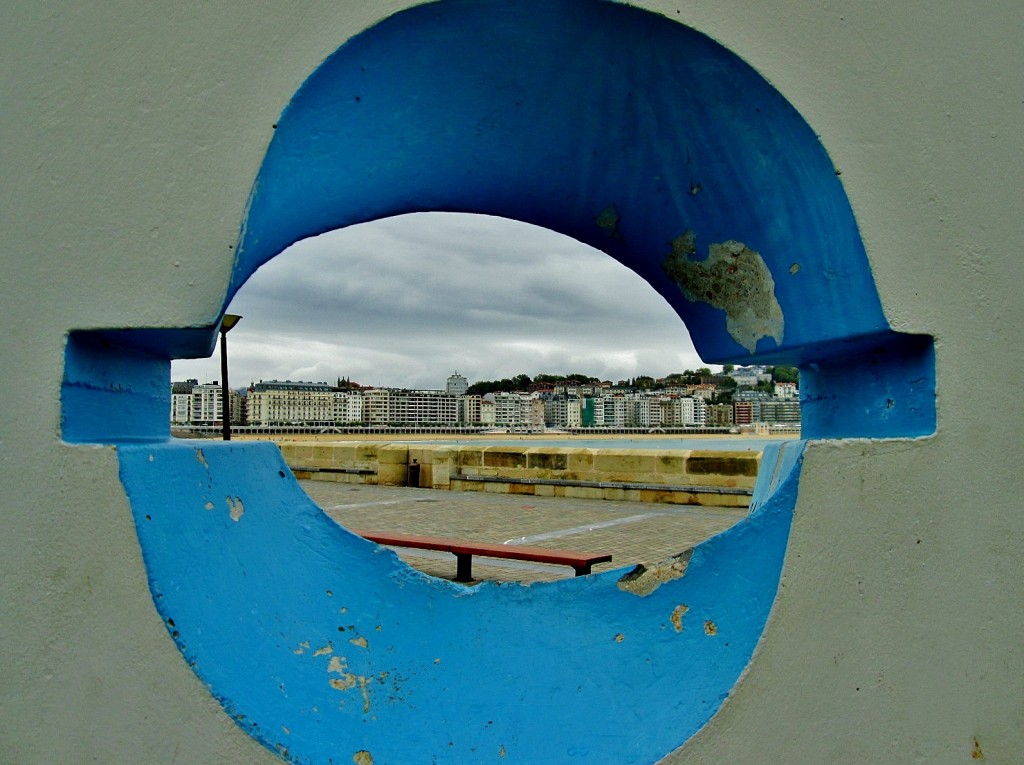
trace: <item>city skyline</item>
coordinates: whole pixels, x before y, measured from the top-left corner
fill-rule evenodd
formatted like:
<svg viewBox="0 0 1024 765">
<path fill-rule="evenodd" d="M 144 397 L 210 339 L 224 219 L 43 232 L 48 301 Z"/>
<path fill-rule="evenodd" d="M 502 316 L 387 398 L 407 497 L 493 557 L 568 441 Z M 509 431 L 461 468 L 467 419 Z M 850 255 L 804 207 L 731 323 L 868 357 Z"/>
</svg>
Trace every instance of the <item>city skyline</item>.
<svg viewBox="0 0 1024 765">
<path fill-rule="evenodd" d="M 646 282 L 604 254 L 568 238 L 537 227 L 500 218 L 446 213 L 426 213 L 396 217 L 332 232 L 297 243 L 258 271 L 240 291 L 228 310 L 244 317 L 229 336 L 230 382 L 235 389 L 261 379 L 324 381 L 349 378 L 362 384 L 426 389 L 439 387 L 454 369 L 473 380 L 496 379 L 557 369 L 615 381 L 643 374 L 662 376 L 707 365 L 697 356 L 683 322 Z M 219 359 L 217 353 L 206 359 L 173 361 L 172 379 L 220 380 Z"/>
</svg>

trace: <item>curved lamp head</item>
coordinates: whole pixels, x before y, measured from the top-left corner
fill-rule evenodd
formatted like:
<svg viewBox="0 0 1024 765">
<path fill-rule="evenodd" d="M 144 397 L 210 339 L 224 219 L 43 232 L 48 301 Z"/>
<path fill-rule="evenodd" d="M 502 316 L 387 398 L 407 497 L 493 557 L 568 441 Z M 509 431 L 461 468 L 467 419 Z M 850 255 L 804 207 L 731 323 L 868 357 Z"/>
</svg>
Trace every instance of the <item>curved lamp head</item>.
<svg viewBox="0 0 1024 765">
<path fill-rule="evenodd" d="M 225 314 L 222 319 L 219 331 L 221 334 L 225 334 L 233 328 L 243 317 L 239 315 L 229 314 Z"/>
</svg>

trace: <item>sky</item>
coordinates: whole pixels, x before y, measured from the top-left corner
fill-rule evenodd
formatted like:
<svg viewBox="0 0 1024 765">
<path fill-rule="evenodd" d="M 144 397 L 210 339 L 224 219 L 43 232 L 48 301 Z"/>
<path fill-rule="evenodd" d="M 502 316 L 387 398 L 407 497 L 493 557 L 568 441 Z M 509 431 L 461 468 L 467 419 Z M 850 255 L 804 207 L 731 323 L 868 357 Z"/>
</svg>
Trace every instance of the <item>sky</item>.
<svg viewBox="0 0 1024 765">
<path fill-rule="evenodd" d="M 659 377 L 704 365 L 695 352 L 685 326 L 666 302 L 640 277 L 601 252 L 549 230 L 501 218 L 448 213 L 418 213 L 352 226 L 298 242 L 259 269 L 240 290 L 227 311 L 244 317 L 228 335 L 229 383 L 236 388 L 260 381 L 285 380 L 335 383 L 339 377 L 366 385 L 422 389 L 443 389 L 448 376 L 457 371 L 472 382 L 525 375 L 580 373 L 614 381 L 645 374 Z M 173 361 L 172 379 L 220 380 L 219 350 L 209 359 Z"/>
</svg>

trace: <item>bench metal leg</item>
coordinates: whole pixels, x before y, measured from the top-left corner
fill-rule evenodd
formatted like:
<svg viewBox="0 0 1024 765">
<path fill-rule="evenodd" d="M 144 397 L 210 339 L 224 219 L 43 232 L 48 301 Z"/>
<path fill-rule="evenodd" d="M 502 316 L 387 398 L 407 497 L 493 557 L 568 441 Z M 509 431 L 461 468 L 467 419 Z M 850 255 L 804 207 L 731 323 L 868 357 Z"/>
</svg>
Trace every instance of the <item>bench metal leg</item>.
<svg viewBox="0 0 1024 765">
<path fill-rule="evenodd" d="M 588 575 L 591 573 L 591 564 L 587 564 L 579 566 L 574 566 L 575 576 Z"/>
<path fill-rule="evenodd" d="M 472 581 L 472 555 L 467 553 L 456 553 L 457 561 L 457 569 L 455 581 L 460 582 L 468 582 Z"/>
</svg>

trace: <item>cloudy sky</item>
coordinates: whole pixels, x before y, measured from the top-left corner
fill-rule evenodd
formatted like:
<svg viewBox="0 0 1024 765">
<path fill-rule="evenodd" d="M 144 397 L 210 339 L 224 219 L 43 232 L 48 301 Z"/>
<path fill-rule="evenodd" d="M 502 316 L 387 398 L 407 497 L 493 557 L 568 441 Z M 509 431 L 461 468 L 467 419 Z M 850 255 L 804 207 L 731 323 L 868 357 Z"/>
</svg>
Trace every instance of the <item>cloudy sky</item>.
<svg viewBox="0 0 1024 765">
<path fill-rule="evenodd" d="M 236 388 L 260 380 L 334 381 L 343 376 L 363 385 L 442 389 L 448 375 L 457 370 L 472 382 L 526 374 L 579 372 L 614 381 L 642 374 L 660 376 L 702 366 L 683 323 L 656 292 L 632 272 L 600 252 L 551 231 L 500 218 L 454 214 L 428 213 L 397 217 L 332 232 L 296 244 L 262 267 L 239 292 L 228 310 L 244 317 L 229 335 L 230 383 Z M 208 359 L 174 361 L 172 379 L 220 380 L 219 353 Z"/>
</svg>

